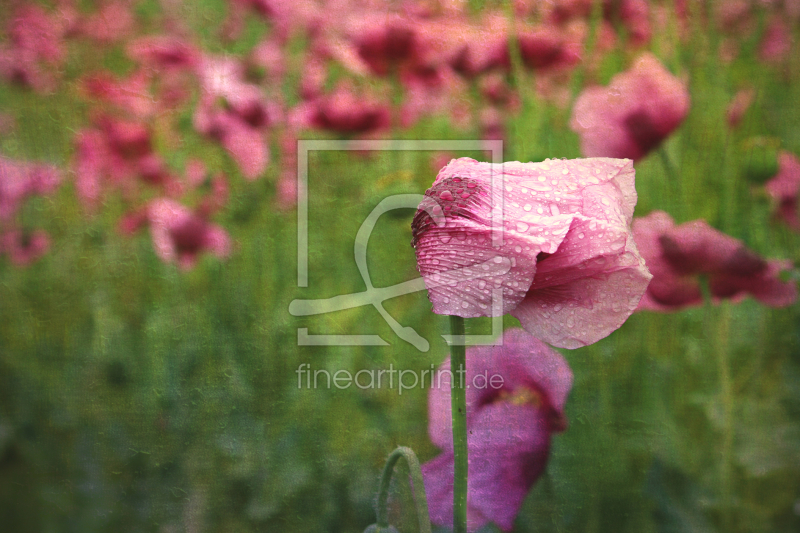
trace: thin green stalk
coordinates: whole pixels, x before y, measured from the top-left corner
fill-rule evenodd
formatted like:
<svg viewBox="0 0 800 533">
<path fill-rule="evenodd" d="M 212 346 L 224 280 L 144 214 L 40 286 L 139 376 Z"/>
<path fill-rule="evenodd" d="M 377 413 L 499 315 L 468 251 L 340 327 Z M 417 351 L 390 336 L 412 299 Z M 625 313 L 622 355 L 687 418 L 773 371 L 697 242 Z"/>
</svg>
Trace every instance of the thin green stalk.
<svg viewBox="0 0 800 533">
<path fill-rule="evenodd" d="M 733 438 L 734 398 L 733 383 L 728 355 L 728 342 L 731 314 L 730 307 L 727 302 L 722 304 L 721 315 L 717 330 L 718 336 L 716 347 L 716 355 L 720 386 L 720 399 L 723 409 L 723 438 L 720 453 L 720 489 L 722 504 L 722 530 L 731 532 L 732 520 L 732 458 Z"/>
<path fill-rule="evenodd" d="M 677 216 L 680 222 L 682 221 L 681 214 L 684 210 L 684 200 L 682 192 L 682 184 L 680 180 L 680 176 L 665 147 L 663 145 L 657 149 L 668 183 L 668 191 L 673 203 L 672 208 L 673 214 Z"/>
<path fill-rule="evenodd" d="M 451 354 L 451 369 L 453 376 L 451 387 L 451 408 L 455 470 L 454 469 L 453 510 L 453 533 L 467 533 L 467 496 L 468 462 L 465 383 L 466 361 L 464 341 L 465 337 L 464 318 L 456 316 L 450 316 L 450 325 L 452 337 Z"/>
<path fill-rule="evenodd" d="M 399 447 L 390 454 L 383 471 L 379 488 L 377 506 L 377 524 L 380 529 L 389 529 L 387 501 L 388 503 L 389 488 L 395 465 L 401 456 L 405 459 L 409 466 L 420 533 L 431 533 L 431 527 L 427 502 L 421 470 L 418 459 L 412 450 L 407 447 Z"/>
</svg>

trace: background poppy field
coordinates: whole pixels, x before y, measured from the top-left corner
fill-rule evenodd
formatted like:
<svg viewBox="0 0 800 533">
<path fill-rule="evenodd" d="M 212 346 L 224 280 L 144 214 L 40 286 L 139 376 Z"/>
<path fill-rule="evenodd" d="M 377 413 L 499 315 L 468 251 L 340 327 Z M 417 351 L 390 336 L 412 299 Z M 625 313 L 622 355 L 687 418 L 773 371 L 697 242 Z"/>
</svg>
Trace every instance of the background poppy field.
<svg viewBox="0 0 800 533">
<path fill-rule="evenodd" d="M 447 319 L 433 314 L 425 291 L 387 300 L 387 312 L 431 342 L 425 353 L 398 338 L 372 306 L 305 318 L 289 314 L 290 301 L 364 291 L 353 253 L 356 232 L 377 203 L 391 194 L 423 192 L 453 156 L 490 160 L 488 152 L 311 152 L 308 164 L 309 255 L 307 288 L 297 288 L 296 140 L 300 139 L 503 139 L 506 162 L 582 157 L 573 106 L 586 87 L 614 87 L 612 80 L 648 52 L 689 91 L 688 113 L 646 153 L 636 156 L 637 218 L 662 209 L 678 223 L 702 219 L 763 257 L 800 263 L 796 197 L 777 198 L 766 185 L 790 154 L 800 154 L 800 4 L 792 0 L 732 1 L 374 1 L 166 0 L 2 2 L 0 54 L 0 523 L 7 532 L 142 532 L 361 531 L 375 520 L 373 501 L 384 459 L 398 444 L 412 447 L 424 463 L 439 453 L 428 437 L 427 390 L 298 388 L 297 366 L 304 363 L 316 370 L 427 369 L 445 360 Z M 569 428 L 554 437 L 548 465 L 523 504 L 513 530 L 521 532 L 791 532 L 800 530 L 800 307 L 774 308 L 745 297 L 661 312 L 636 311 L 620 329 L 591 347 L 561 351 L 576 377 L 565 410 Z M 369 242 L 368 261 L 374 287 L 385 287 L 417 277 L 409 208 L 382 216 Z M 312 334 L 378 334 L 389 346 L 298 346 L 298 327 Z M 392 521 L 402 532 L 416 530 L 409 484 L 398 482 L 392 493 Z M 467 333 L 490 333 L 490 319 L 470 319 Z M 780 274 L 786 283 L 798 278 L 796 267 Z"/>
</svg>

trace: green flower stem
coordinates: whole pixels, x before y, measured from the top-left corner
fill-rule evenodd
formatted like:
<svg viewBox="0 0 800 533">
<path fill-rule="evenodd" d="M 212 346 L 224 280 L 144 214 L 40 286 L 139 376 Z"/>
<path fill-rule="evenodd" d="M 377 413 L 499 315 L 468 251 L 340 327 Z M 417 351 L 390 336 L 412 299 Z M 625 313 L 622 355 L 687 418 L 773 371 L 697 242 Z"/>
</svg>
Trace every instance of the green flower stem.
<svg viewBox="0 0 800 533">
<path fill-rule="evenodd" d="M 465 326 L 463 317 L 450 316 L 450 325 L 452 338 L 451 353 L 451 369 L 453 376 L 451 387 L 451 408 L 455 470 L 454 475 L 453 533 L 467 533 L 467 495 L 468 459 L 466 417 L 465 375 L 466 371 L 465 341 Z"/>
<path fill-rule="evenodd" d="M 657 151 L 660 157 L 668 183 L 667 191 L 670 196 L 673 203 L 672 213 L 678 216 L 678 220 L 682 222 L 680 216 L 684 209 L 684 202 L 682 186 L 679 175 L 674 164 L 671 159 L 663 144 Z"/>
<path fill-rule="evenodd" d="M 389 456 L 383 471 L 378 494 L 377 511 L 377 525 L 382 529 L 389 528 L 387 506 L 390 484 L 395 466 L 400 457 L 404 457 L 408 465 L 413 485 L 413 490 L 420 533 L 431 533 L 431 527 L 427 502 L 420 465 L 415 453 L 409 447 L 398 447 Z"/>
</svg>

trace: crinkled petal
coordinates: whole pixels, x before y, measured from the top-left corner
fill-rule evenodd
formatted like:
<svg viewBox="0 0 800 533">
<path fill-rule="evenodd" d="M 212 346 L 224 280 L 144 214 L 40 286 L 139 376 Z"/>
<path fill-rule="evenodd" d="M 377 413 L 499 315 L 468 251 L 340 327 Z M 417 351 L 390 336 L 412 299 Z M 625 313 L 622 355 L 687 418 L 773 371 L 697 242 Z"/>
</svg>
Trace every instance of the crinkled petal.
<svg viewBox="0 0 800 533">
<path fill-rule="evenodd" d="M 601 256 L 595 260 L 598 267 L 603 267 L 602 272 L 597 273 L 562 284 L 539 289 L 532 288 L 523 301 L 512 313 L 531 334 L 554 346 L 571 349 L 591 344 L 607 336 L 622 325 L 638 305 L 652 277 L 631 238 L 626 243 L 623 253 L 615 257 Z"/>
<path fill-rule="evenodd" d="M 412 225 L 419 270 L 425 280 L 435 313 L 467 317 L 492 316 L 509 313 L 520 303 L 532 284 L 536 270 L 536 261 L 540 253 L 555 254 L 578 216 L 592 217 L 604 226 L 618 227 L 620 232 L 626 232 L 637 199 L 633 184 L 634 173 L 631 161 L 600 158 L 568 161 L 550 160 L 539 163 L 510 162 L 497 165 L 462 158 L 452 161 L 440 171 L 432 187 L 428 190 Z M 502 289 L 502 309 L 493 308 L 494 289 Z M 624 243 L 608 244 L 610 254 L 621 250 Z M 481 268 L 492 275 L 480 275 Z"/>
<path fill-rule="evenodd" d="M 466 399 L 468 415 L 468 427 L 474 423 L 473 418 L 480 408 L 488 402 L 495 401 L 501 391 L 509 392 L 522 388 L 534 391 L 540 399 L 542 409 L 546 413 L 553 430 L 563 429 L 564 406 L 573 380 L 572 373 L 563 356 L 522 329 L 514 328 L 505 331 L 496 346 L 479 346 L 467 348 L 467 367 L 464 377 L 464 383 L 470 385 L 466 392 Z M 446 450 L 452 449 L 450 386 L 451 359 L 447 358 L 438 369 L 435 382 L 429 393 L 429 433 L 433 443 Z M 457 381 L 459 377 L 456 372 L 453 376 Z"/>
</svg>

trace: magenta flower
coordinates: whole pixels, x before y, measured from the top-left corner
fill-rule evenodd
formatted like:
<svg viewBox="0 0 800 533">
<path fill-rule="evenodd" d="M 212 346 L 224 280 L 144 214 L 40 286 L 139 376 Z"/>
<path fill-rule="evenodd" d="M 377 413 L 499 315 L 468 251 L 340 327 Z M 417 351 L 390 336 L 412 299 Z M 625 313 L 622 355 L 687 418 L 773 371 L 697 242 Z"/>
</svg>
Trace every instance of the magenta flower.
<svg viewBox="0 0 800 533">
<path fill-rule="evenodd" d="M 301 106 L 298 112 L 304 114 L 303 124 L 326 130 L 349 134 L 363 134 L 378 131 L 386 128 L 390 125 L 391 115 L 389 106 L 372 98 L 357 94 L 344 85 L 340 85 L 330 94 Z"/>
<path fill-rule="evenodd" d="M 166 263 L 176 263 L 182 268 L 187 269 L 193 267 L 202 252 L 207 251 L 220 258 L 226 258 L 230 253 L 231 245 L 230 238 L 224 230 L 200 217 L 181 204 L 165 198 L 160 198 L 150 202 L 147 209 L 147 217 L 155 250 L 160 259 Z"/>
<path fill-rule="evenodd" d="M 99 128 L 82 130 L 76 137 L 77 152 L 76 157 L 77 176 L 76 185 L 79 197 L 87 204 L 94 204 L 99 200 L 106 185 L 110 184 L 121 189 L 123 192 L 130 193 L 138 180 L 153 185 L 164 186 L 169 184 L 171 177 L 161 157 L 154 152 L 152 144 L 152 133 L 149 127 L 138 121 L 123 121 L 108 117 L 102 117 L 96 121 Z"/>
<path fill-rule="evenodd" d="M 61 181 L 61 174 L 55 167 L 48 165 L 31 163 L 0 157 L 0 221 L 12 219 L 25 199 L 31 196 L 48 194 L 54 190 Z"/>
<path fill-rule="evenodd" d="M 56 79 L 54 73 L 62 64 L 66 55 L 63 39 L 65 28 L 57 15 L 48 13 L 38 6 L 21 4 L 9 14 L 10 6 L 4 8 L 7 25 L 6 30 L 9 42 L 0 44 L 0 76 L 11 82 L 40 91 L 44 91 L 52 89 Z"/>
<path fill-rule="evenodd" d="M 490 521 L 505 531 L 510 531 L 524 498 L 544 469 L 549 453 L 551 435 L 566 428 L 564 406 L 573 381 L 572 372 L 563 357 L 539 340 L 516 328 L 503 333 L 502 345 L 467 349 L 467 369 L 462 383 L 469 385 L 466 392 L 468 441 L 470 472 L 468 483 L 468 528 L 471 532 Z M 453 501 L 453 454 L 450 394 L 449 358 L 439 368 L 440 386 L 437 381 L 429 392 L 429 431 L 432 442 L 444 450 L 442 454 L 422 466 L 431 519 L 437 525 L 451 526 Z M 452 379 L 460 380 L 457 372 Z"/>
<path fill-rule="evenodd" d="M 618 328 L 636 308 L 651 278 L 631 236 L 630 225 L 636 200 L 633 165 L 627 160 L 602 159 L 550 160 L 540 163 L 507 162 L 499 166 L 463 158 L 454 160 L 441 170 L 411 224 L 418 268 L 425 281 L 435 313 L 466 317 L 489 316 L 512 313 L 532 335 L 558 347 L 575 348 L 595 342 Z M 502 295 L 502 309 L 491 307 Z M 492 214 L 497 229 L 493 232 Z M 500 205 L 504 215 L 500 221 Z"/>
<path fill-rule="evenodd" d="M 642 310 L 670 311 L 703 304 L 703 298 L 700 277 L 705 275 L 711 296 L 715 299 L 731 298 L 739 299 L 749 294 L 765 305 L 779 307 L 791 305 L 798 298 L 795 283 L 780 281 L 780 271 L 792 268 L 791 261 L 765 260 L 746 248 L 741 242 L 711 227 L 702 219 L 675 226 L 669 214 L 656 210 L 647 216 L 634 220 L 633 225 L 634 236 L 653 278 L 640 305 Z"/>
<path fill-rule="evenodd" d="M 269 161 L 269 153 L 265 137 L 266 129 L 277 121 L 280 112 L 277 105 L 266 100 L 258 87 L 247 82 L 244 65 L 234 60 L 207 58 L 202 62 L 199 72 L 203 93 L 198 104 L 194 118 L 194 124 L 197 130 L 219 141 L 238 165 L 245 178 L 253 180 L 264 172 Z M 224 106 L 218 106 L 220 100 L 224 102 Z"/>
<path fill-rule="evenodd" d="M 794 155 L 788 152 L 782 152 L 778 157 L 779 171 L 766 185 L 767 193 L 777 202 L 777 215 L 792 229 L 800 232 L 800 215 L 799 211 L 800 205 L 798 201 L 800 196 L 800 160 Z"/>
<path fill-rule="evenodd" d="M 128 44 L 126 50 L 129 57 L 145 66 L 162 70 L 172 70 L 195 69 L 201 64 L 201 53 L 191 45 L 174 36 L 147 36 L 138 38 Z"/>
<path fill-rule="evenodd" d="M 779 17 L 775 17 L 770 23 L 763 35 L 759 50 L 759 55 L 764 61 L 773 62 L 778 62 L 787 57 L 791 50 L 792 44 L 792 35 L 790 27 Z"/>
<path fill-rule="evenodd" d="M 6 252 L 14 265 L 21 266 L 26 266 L 36 261 L 46 253 L 50 245 L 50 240 L 48 234 L 41 230 L 36 230 L 31 232 L 18 230 L 12 230 L 0 235 L 0 253 Z"/>
<path fill-rule="evenodd" d="M 571 67 L 579 62 L 582 48 L 581 43 L 570 39 L 562 32 L 551 26 L 547 26 L 527 32 L 521 33 L 517 36 L 521 59 L 528 68 L 539 71 L 556 70 Z M 506 45 L 505 50 L 508 54 L 508 46 Z"/>
<path fill-rule="evenodd" d="M 575 103 L 570 126 L 580 136 L 582 153 L 590 157 L 603 156 L 638 160 L 660 145 L 683 121 L 689 109 L 689 94 L 684 84 L 661 65 L 653 55 L 648 53 L 639 57 L 631 69 L 615 76 L 608 87 L 591 87 L 584 90 Z"/>
</svg>

